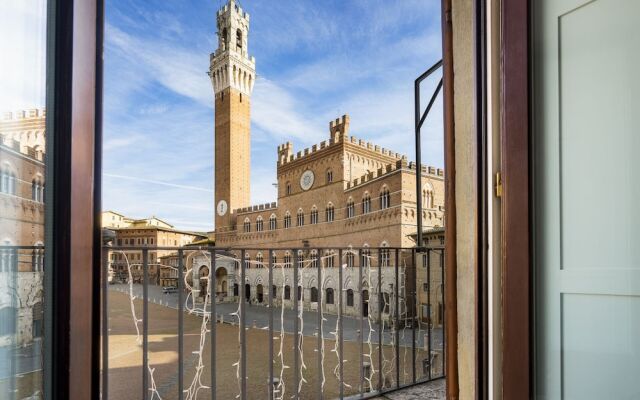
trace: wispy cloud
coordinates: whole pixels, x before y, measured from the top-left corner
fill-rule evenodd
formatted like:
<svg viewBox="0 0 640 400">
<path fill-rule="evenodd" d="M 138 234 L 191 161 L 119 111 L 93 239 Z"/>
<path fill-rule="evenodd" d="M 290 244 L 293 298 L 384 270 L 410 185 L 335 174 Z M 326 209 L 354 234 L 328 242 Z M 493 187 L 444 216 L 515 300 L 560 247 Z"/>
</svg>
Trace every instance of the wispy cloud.
<svg viewBox="0 0 640 400">
<path fill-rule="evenodd" d="M 275 179 L 276 145 L 290 139 L 298 150 L 326 139 L 328 121 L 344 113 L 351 114 L 351 133 L 398 152 L 413 155 L 413 79 L 440 57 L 439 2 L 418 0 L 389 1 L 385 0 L 324 1 L 298 0 L 272 2 L 255 0 L 244 5 L 252 15 L 248 52 L 256 56 L 258 77 L 252 97 L 252 203 L 273 202 L 276 198 Z M 199 0 L 188 8 L 182 2 L 113 0 L 107 13 L 105 73 L 105 170 L 109 172 L 105 184 L 105 206 L 133 215 L 157 214 L 186 229 L 213 227 L 213 201 L 212 190 L 215 168 L 213 164 L 213 93 L 207 74 L 209 55 L 215 48 L 215 11 L 218 2 Z M 437 101 L 425 127 L 423 159 L 437 166 L 442 166 L 442 107 Z"/>
</svg>

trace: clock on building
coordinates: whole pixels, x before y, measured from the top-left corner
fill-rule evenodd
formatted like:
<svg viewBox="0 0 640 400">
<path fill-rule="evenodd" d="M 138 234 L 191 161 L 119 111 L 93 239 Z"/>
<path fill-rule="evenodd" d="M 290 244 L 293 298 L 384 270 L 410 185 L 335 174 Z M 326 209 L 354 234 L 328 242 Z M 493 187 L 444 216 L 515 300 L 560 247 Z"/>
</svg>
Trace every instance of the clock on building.
<svg viewBox="0 0 640 400">
<path fill-rule="evenodd" d="M 219 216 L 223 216 L 226 214 L 228 207 L 227 202 L 224 200 L 220 200 L 217 205 L 216 209 Z"/>
<path fill-rule="evenodd" d="M 303 190 L 309 190 L 312 186 L 314 182 L 314 174 L 311 170 L 307 170 L 301 175 L 300 180 L 300 185 Z"/>
</svg>

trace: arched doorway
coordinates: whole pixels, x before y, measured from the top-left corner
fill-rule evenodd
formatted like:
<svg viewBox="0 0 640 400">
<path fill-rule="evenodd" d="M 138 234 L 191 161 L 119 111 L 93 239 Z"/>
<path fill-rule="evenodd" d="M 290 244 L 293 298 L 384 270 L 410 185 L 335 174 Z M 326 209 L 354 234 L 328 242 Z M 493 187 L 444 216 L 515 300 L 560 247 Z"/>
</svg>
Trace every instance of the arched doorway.
<svg viewBox="0 0 640 400">
<path fill-rule="evenodd" d="M 362 291 L 362 313 L 363 317 L 368 317 L 369 311 L 369 293 L 366 289 Z"/>
<path fill-rule="evenodd" d="M 209 268 L 206 266 L 201 266 L 199 270 L 199 282 L 200 290 L 199 295 L 200 297 L 204 297 L 207 295 L 208 285 Z"/>
<path fill-rule="evenodd" d="M 259 304 L 262 304 L 263 302 L 263 286 L 262 284 L 258 284 L 257 287 L 257 300 Z"/>
<path fill-rule="evenodd" d="M 251 296 L 251 287 L 249 283 L 245 284 L 245 298 L 247 302 L 250 302 Z"/>
<path fill-rule="evenodd" d="M 216 268 L 216 295 L 222 297 L 227 297 L 228 281 L 227 283 L 228 276 L 226 268 L 222 267 Z"/>
</svg>

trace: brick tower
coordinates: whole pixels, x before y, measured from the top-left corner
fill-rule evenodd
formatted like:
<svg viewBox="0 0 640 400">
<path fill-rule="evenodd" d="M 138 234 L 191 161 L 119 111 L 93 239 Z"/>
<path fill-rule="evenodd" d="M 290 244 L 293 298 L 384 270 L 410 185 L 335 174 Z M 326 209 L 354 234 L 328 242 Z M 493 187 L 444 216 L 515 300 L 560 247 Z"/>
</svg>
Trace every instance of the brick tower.
<svg viewBox="0 0 640 400">
<path fill-rule="evenodd" d="M 229 0 L 217 13 L 218 48 L 210 57 L 210 68 L 209 73 L 215 94 L 215 155 L 214 159 L 215 177 L 215 224 L 216 232 L 232 231 L 232 213 L 235 209 L 250 206 L 250 99 L 255 79 L 255 58 L 248 55 L 249 14 L 245 12 L 237 5 L 235 0 Z"/>
</svg>

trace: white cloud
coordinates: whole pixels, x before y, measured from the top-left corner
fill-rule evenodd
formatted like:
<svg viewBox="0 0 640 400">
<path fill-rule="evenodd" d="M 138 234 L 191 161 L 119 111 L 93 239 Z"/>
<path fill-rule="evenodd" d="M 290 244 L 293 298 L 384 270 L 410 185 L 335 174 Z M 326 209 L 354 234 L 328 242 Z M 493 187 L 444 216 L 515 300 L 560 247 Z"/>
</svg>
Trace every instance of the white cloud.
<svg viewBox="0 0 640 400">
<path fill-rule="evenodd" d="M 45 43 L 46 21 L 46 2 L 42 0 L 25 0 L 15 1 L 10 0 L 0 2 L 0 56 L 0 106 L 0 110 L 9 110 L 24 109 L 44 106 L 45 96 L 45 66 L 46 48 Z"/>
</svg>

